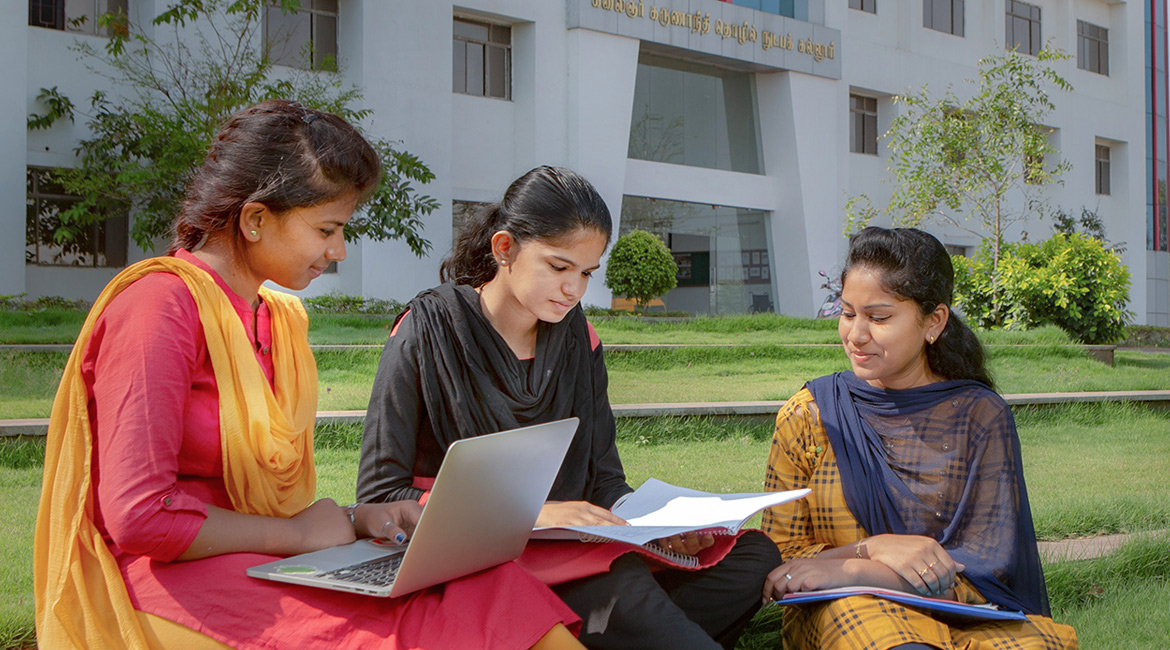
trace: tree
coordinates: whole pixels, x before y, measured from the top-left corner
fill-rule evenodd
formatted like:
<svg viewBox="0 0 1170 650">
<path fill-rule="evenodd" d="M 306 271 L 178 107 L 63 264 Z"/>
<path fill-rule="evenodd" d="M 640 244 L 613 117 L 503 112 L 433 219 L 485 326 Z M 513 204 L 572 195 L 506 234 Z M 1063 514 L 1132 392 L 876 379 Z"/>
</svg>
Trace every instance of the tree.
<svg viewBox="0 0 1170 650">
<path fill-rule="evenodd" d="M 1127 246 L 1125 242 L 1113 243 L 1108 240 L 1104 223 L 1095 210 L 1082 205 L 1079 219 L 1061 209 L 1057 209 L 1053 214 L 1053 231 L 1069 236 L 1078 232 L 1101 241 L 1107 250 L 1120 254 L 1124 254 Z"/>
<path fill-rule="evenodd" d="M 356 107 L 362 98 L 360 88 L 344 86 L 337 73 L 300 71 L 275 77 L 267 49 L 256 50 L 267 1 L 263 0 L 176 0 L 147 25 L 136 24 L 122 13 L 101 15 L 98 23 L 112 34 L 103 50 L 81 40 L 71 48 L 90 63 L 90 71 L 107 77 L 122 96 L 116 99 L 99 90 L 90 99 L 87 125 L 92 135 L 77 146 L 78 166 L 55 174 L 66 190 L 82 199 L 61 213 L 55 239 L 70 242 L 86 226 L 129 210 L 132 215 L 131 237 L 144 250 L 152 250 L 156 241 L 167 235 L 189 179 L 202 160 L 212 137 L 228 116 L 245 107 L 270 98 L 292 98 L 310 107 L 331 112 L 357 125 L 372 112 Z M 382 158 L 384 177 L 374 196 L 346 227 L 348 240 L 402 238 L 418 256 L 426 252 L 431 244 L 421 236 L 422 218 L 437 209 L 438 201 L 417 192 L 413 183 L 427 184 L 435 176 L 420 159 L 384 140 L 367 136 Z M 38 98 L 46 112 L 29 116 L 28 129 L 48 128 L 59 119 L 74 121 L 75 105 L 55 88 L 42 90 Z M 279 0 L 279 11 L 295 11 L 301 3 L 297 0 Z"/>
<path fill-rule="evenodd" d="M 617 239 L 609 255 L 606 272 L 605 285 L 619 295 L 635 301 L 638 313 L 643 313 L 651 300 L 665 294 L 677 286 L 677 266 L 670 251 L 660 239 L 651 233 L 643 230 L 635 230 Z"/>
<path fill-rule="evenodd" d="M 891 172 L 895 189 L 885 210 L 875 209 L 864 194 L 847 200 L 847 231 L 857 230 L 882 211 L 890 216 L 896 226 L 918 226 L 928 220 L 948 224 L 973 233 L 990 243 L 992 268 L 997 267 L 1008 227 L 1033 216 L 1042 217 L 1048 209 L 1045 189 L 1072 166 L 1061 159 L 1048 138 L 1053 129 L 1042 126 L 1045 117 L 1054 109 L 1047 87 L 1068 91 L 1072 86 L 1052 69 L 1051 62 L 1069 58 L 1065 53 L 1045 47 L 1034 58 L 1011 51 L 979 60 L 978 90 L 968 101 L 960 101 L 949 88 L 942 98 L 933 98 L 926 87 L 894 98 L 895 104 L 903 107 L 884 136 L 889 142 Z M 995 321 L 1001 323 L 997 288 L 992 286 Z"/>
</svg>

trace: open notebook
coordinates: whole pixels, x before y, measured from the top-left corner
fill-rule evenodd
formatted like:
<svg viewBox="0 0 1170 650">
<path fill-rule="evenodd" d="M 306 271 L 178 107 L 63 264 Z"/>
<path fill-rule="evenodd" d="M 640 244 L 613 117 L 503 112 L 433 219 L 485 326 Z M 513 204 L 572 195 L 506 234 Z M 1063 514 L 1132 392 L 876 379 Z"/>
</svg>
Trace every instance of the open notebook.
<svg viewBox="0 0 1170 650">
<path fill-rule="evenodd" d="M 652 543 L 656 540 L 687 532 L 698 532 L 719 535 L 735 535 L 758 511 L 801 498 L 810 493 L 808 489 L 779 492 L 719 494 L 679 487 L 651 478 L 613 507 L 611 512 L 629 522 L 629 526 L 573 526 L 536 528 L 532 534 L 531 539 L 558 539 L 594 542 L 618 542 L 635 545 L 684 566 L 694 566 L 697 561 L 692 557 L 670 552 Z"/>
</svg>

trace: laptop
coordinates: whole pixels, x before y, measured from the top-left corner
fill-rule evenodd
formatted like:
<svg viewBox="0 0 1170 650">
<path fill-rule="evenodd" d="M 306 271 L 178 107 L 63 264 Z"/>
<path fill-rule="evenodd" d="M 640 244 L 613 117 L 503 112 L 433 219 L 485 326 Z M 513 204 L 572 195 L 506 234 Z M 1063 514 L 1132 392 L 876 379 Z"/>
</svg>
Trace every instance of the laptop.
<svg viewBox="0 0 1170 650">
<path fill-rule="evenodd" d="M 400 596 L 515 559 L 522 553 L 579 424 L 576 417 L 457 441 L 448 450 L 413 535 L 406 545 L 368 539 L 247 568 L 247 576 L 383 597 Z"/>
</svg>

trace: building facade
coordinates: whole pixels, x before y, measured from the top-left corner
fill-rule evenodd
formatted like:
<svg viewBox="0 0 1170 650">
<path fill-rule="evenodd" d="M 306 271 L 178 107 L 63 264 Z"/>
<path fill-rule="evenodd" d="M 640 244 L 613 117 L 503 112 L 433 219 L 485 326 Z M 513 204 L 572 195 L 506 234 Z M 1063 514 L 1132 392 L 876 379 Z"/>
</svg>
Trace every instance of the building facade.
<svg viewBox="0 0 1170 650">
<path fill-rule="evenodd" d="M 664 298 L 668 308 L 698 313 L 777 312 L 811 317 L 825 296 L 818 271 L 838 272 L 847 243 L 842 234 L 846 200 L 864 192 L 882 206 L 891 193 L 884 133 L 897 109 L 893 96 L 924 84 L 965 97 L 980 59 L 1011 44 L 1028 53 L 1047 43 L 1072 55 L 1054 67 L 1076 90 L 1053 94 L 1052 142 L 1073 167 L 1049 194 L 1051 204 L 1075 215 L 1088 208 L 1102 217 L 1109 240 L 1126 245 L 1122 258 L 1132 273 L 1131 308 L 1138 323 L 1170 325 L 1170 281 L 1165 188 L 1170 131 L 1167 127 L 1165 0 L 901 0 L 653 0 L 426 0 L 310 0 L 295 17 L 271 12 L 260 40 L 283 36 L 275 61 L 308 68 L 335 57 L 347 82 L 364 88 L 369 130 L 420 156 L 438 177 L 422 189 L 443 204 L 425 223 L 432 254 L 418 259 L 403 243 L 362 241 L 334 273 L 317 280 L 307 293 L 339 292 L 402 300 L 437 282 L 438 264 L 451 246 L 453 227 L 480 204 L 497 200 L 511 180 L 540 163 L 572 167 L 594 182 L 612 210 L 620 234 L 639 227 L 663 236 L 679 263 L 679 286 Z M 42 88 L 56 87 L 77 101 L 104 83 L 69 47 L 78 39 L 102 42 L 101 29 L 77 27 L 76 14 L 122 7 L 140 19 L 165 6 L 163 0 L 30 0 L 28 23 L 15 2 L 0 10 L 0 50 L 8 52 L 10 86 L 24 91 L 0 98 L 0 141 L 25 155 L 0 160 L 0 226 L 13 233 L 24 219 L 26 237 L 23 261 L 16 240 L 0 241 L 0 292 L 92 298 L 123 263 L 148 255 L 125 243 L 127 225 L 115 221 L 93 231 L 90 251 L 63 251 L 44 235 L 60 197 L 40 170 L 71 165 L 85 120 L 33 132 L 24 127 Z M 980 239 L 967 231 L 930 224 L 925 226 L 955 251 L 971 251 Z M 1009 239 L 1045 239 L 1052 224 L 1024 221 L 1008 231 Z M 584 302 L 608 306 L 612 298 L 597 273 Z"/>
</svg>

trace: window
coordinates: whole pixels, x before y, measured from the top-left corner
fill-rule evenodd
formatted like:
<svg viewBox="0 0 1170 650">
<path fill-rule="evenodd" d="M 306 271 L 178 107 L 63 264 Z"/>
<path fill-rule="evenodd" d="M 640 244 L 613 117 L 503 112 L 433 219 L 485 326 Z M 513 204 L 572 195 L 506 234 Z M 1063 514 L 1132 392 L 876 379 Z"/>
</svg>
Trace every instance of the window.
<svg viewBox="0 0 1170 650">
<path fill-rule="evenodd" d="M 1108 38 L 1108 29 L 1078 20 L 1077 25 L 1077 64 L 1078 68 L 1105 75 L 1109 75 Z"/>
<path fill-rule="evenodd" d="M 924 27 L 962 37 L 964 33 L 964 0 L 923 0 L 923 23 Z"/>
<path fill-rule="evenodd" d="M 78 201 L 77 197 L 66 194 L 50 169 L 28 167 L 26 179 L 26 263 L 56 266 L 119 267 L 126 265 L 128 234 L 128 219 L 125 214 L 87 225 L 63 224 L 59 217 L 62 212 Z"/>
<path fill-rule="evenodd" d="M 620 227 L 615 235 L 624 236 L 636 228 L 651 232 L 665 241 L 677 264 L 677 287 L 662 297 L 667 309 L 684 311 L 694 314 L 737 314 L 772 310 L 778 281 L 771 263 L 769 213 L 750 209 L 626 195 L 622 200 Z"/>
<path fill-rule="evenodd" d="M 107 13 L 127 13 L 128 0 L 29 0 L 29 25 L 91 35 L 107 35 L 106 30 L 98 28 L 98 18 Z"/>
<path fill-rule="evenodd" d="M 643 51 L 638 58 L 628 149 L 628 158 L 754 174 L 764 173 L 759 132 L 759 120 L 753 74 L 654 54 Z"/>
<path fill-rule="evenodd" d="M 850 94 L 850 152 L 876 155 L 878 138 L 877 127 L 877 102 L 875 98 Z"/>
<path fill-rule="evenodd" d="M 1007 49 L 1014 49 L 1020 53 L 1036 56 L 1042 47 L 1041 32 L 1041 12 L 1040 7 L 1015 0 L 1006 0 L 1006 8 L 1005 41 Z"/>
<path fill-rule="evenodd" d="M 490 205 L 489 203 L 456 200 L 452 200 L 452 222 L 453 234 L 457 238 L 462 230 L 476 213 Z"/>
<path fill-rule="evenodd" d="M 1037 185 L 1042 184 L 1042 178 L 1044 157 L 1037 154 L 1027 153 L 1024 157 L 1023 161 L 1024 179 L 1027 184 Z"/>
<path fill-rule="evenodd" d="M 1110 162 L 1111 150 L 1108 145 L 1095 145 L 1095 193 L 1098 195 L 1111 195 L 1111 164 Z"/>
<path fill-rule="evenodd" d="M 478 96 L 511 99 L 511 30 L 509 26 L 488 23 L 456 17 L 453 30 L 453 92 Z"/>
<path fill-rule="evenodd" d="M 876 0 L 849 0 L 849 8 L 876 14 Z"/>
<path fill-rule="evenodd" d="M 293 12 L 285 13 L 279 5 L 271 4 L 265 8 L 264 38 L 272 64 L 315 70 L 336 70 L 338 49 L 338 0 L 301 0 L 300 8 Z"/>
</svg>

